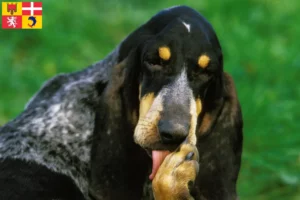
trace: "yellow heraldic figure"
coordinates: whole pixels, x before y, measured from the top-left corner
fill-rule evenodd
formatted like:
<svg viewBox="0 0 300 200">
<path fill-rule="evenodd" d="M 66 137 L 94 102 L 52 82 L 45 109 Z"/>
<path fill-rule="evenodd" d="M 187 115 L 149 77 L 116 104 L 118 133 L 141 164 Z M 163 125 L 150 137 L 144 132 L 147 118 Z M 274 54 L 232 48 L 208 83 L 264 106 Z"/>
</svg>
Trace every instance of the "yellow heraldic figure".
<svg viewBox="0 0 300 200">
<path fill-rule="evenodd" d="M 2 16 L 18 16 L 22 15 L 22 2 L 2 2 Z"/>
<path fill-rule="evenodd" d="M 42 27 L 42 16 L 22 16 L 22 28 L 25 29 L 41 29 Z"/>
<path fill-rule="evenodd" d="M 42 2 L 22 2 L 22 28 L 25 29 L 41 29 L 42 27 Z"/>
</svg>

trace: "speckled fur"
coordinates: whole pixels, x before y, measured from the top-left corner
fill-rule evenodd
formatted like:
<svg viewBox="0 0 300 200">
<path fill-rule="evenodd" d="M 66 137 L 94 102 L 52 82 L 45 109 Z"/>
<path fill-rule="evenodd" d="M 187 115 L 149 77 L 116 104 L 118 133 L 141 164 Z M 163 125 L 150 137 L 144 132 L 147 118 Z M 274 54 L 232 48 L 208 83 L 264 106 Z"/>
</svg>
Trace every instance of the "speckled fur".
<svg viewBox="0 0 300 200">
<path fill-rule="evenodd" d="M 89 171 L 90 150 L 91 138 L 93 131 L 95 114 L 93 110 L 99 100 L 99 95 L 96 89 L 96 85 L 107 82 L 111 66 L 116 65 L 118 53 L 118 48 L 105 59 L 81 71 L 68 74 L 60 74 L 45 83 L 42 87 L 29 102 L 23 112 L 16 118 L 0 128 L 0 158 L 16 158 L 28 161 L 32 161 L 45 166 L 50 169 L 56 172 L 62 173 L 72 178 L 88 200 L 88 183 L 87 178 Z"/>
<path fill-rule="evenodd" d="M 229 75 L 223 72 L 223 58 L 219 42 L 209 23 L 197 12 L 187 7 L 184 6 L 163 10 L 127 37 L 120 46 L 102 61 L 83 70 L 75 73 L 59 75 L 48 81 L 34 97 L 30 100 L 25 109 L 18 117 L 0 128 L 0 169 L 2 160 L 18 159 L 21 166 L 28 160 L 36 166 L 44 166 L 48 168 L 47 178 L 55 174 L 59 176 L 50 187 L 63 179 L 62 175 L 74 181 L 85 197 L 89 200 L 88 191 L 96 199 L 153 199 L 151 184 L 147 177 L 147 170 L 151 169 L 151 160 L 143 149 L 133 142 L 133 133 L 137 116 L 133 116 L 139 108 L 138 93 L 138 87 L 143 79 L 158 80 L 159 85 L 147 83 L 152 86 L 141 91 L 143 95 L 161 91 L 169 95 L 168 99 L 179 99 L 182 110 L 187 110 L 184 106 L 186 102 L 181 99 L 186 94 L 186 79 L 183 75 L 176 83 L 177 90 L 170 89 L 166 92 L 160 79 L 150 79 L 145 74 L 145 60 L 140 60 L 141 49 L 149 51 L 146 40 L 159 44 L 153 37 L 158 37 L 167 25 L 179 22 L 179 26 L 166 37 L 164 42 L 179 41 L 175 46 L 181 50 L 180 42 L 187 41 L 188 52 L 178 52 L 172 55 L 180 57 L 193 51 L 198 52 L 197 56 L 202 55 L 202 51 L 209 51 L 215 60 L 209 72 L 201 72 L 193 89 L 193 95 L 202 97 L 202 110 L 198 118 L 198 125 L 196 133 L 200 167 L 199 173 L 192 188 L 184 187 L 184 191 L 173 188 L 170 194 L 178 199 L 183 199 L 181 194 L 189 193 L 196 199 L 224 200 L 237 198 L 236 186 L 241 160 L 243 133 L 242 115 L 233 82 Z M 122 77 L 113 75 L 112 68 L 125 61 L 127 71 L 123 86 L 109 87 L 110 83 L 115 86 L 112 81 Z M 187 117 L 172 111 L 178 110 L 178 103 L 169 100 L 170 106 L 163 106 L 170 113 L 167 118 L 166 111 L 162 114 L 169 121 L 173 120 L 175 116 L 180 116 L 180 122 Z M 193 65 L 185 65 L 182 59 L 177 59 L 179 63 L 174 65 L 174 74 L 179 73 L 182 66 L 189 68 L 187 76 L 194 80 L 191 72 Z M 161 146 L 150 145 L 150 150 L 175 150 L 160 142 Z M 6 170 L 14 175 L 22 167 L 11 165 L 16 167 L 10 171 L 9 166 L 1 173 L 7 177 Z M 170 75 L 167 66 L 155 75 Z M 181 36 L 195 34 L 199 40 L 190 40 Z M 189 26 L 188 30 L 177 17 L 182 17 Z M 12 193 L 12 188 L 2 183 L 7 192 Z M 33 172 L 31 177 L 35 183 L 38 176 Z M 101 93 L 109 80 L 107 93 Z M 203 25 L 195 32 L 198 22 Z M 108 88 L 112 89 L 113 96 L 104 94 L 110 94 Z M 65 191 L 65 184 L 58 188 Z M 206 47 L 207 38 L 211 40 Z M 148 136 L 146 144 L 151 143 Z M 181 193 L 173 193 L 177 190 Z M 186 185 L 187 181 L 181 184 Z"/>
</svg>

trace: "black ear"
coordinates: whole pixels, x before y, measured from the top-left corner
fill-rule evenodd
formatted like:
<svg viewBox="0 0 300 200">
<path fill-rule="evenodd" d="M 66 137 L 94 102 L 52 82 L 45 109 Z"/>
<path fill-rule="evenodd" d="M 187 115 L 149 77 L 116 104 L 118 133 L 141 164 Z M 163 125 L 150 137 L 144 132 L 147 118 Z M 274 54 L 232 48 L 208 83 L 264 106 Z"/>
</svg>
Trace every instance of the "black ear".
<svg viewBox="0 0 300 200">
<path fill-rule="evenodd" d="M 219 75 L 215 75 L 217 76 L 213 77 L 209 84 L 204 97 L 204 104 L 206 111 L 210 111 L 214 109 L 220 100 L 222 100 L 222 99 L 224 95 L 224 84 L 223 75 L 221 74 Z"/>
<path fill-rule="evenodd" d="M 105 89 L 102 100 L 107 101 L 105 102 L 110 108 L 110 112 L 120 115 L 122 115 L 124 120 L 128 120 L 132 121 L 133 116 L 132 115 L 134 110 L 138 111 L 139 103 L 139 98 L 138 100 L 139 92 L 139 79 L 141 71 L 140 61 L 138 48 L 133 48 L 129 53 L 128 51 L 128 56 L 111 69 L 109 81 Z"/>
<path fill-rule="evenodd" d="M 197 129 L 197 147 L 200 155 L 200 163 L 203 163 L 202 167 L 196 181 L 199 187 L 208 194 L 211 191 L 216 190 L 220 191 L 220 195 L 224 196 L 231 193 L 230 199 L 236 199 L 236 183 L 239 172 L 241 162 L 241 158 L 243 138 L 243 125 L 241 109 L 236 93 L 233 81 L 231 77 L 227 74 L 225 72 L 223 76 L 224 92 L 223 100 L 218 103 L 214 109 L 204 113 Z M 203 183 L 203 180 L 211 180 L 213 176 L 213 181 Z M 214 165 L 214 169 L 210 168 Z"/>
<path fill-rule="evenodd" d="M 132 91 L 136 87 L 131 79 L 134 75 L 132 70 L 135 63 L 134 54 L 134 50 L 127 58 L 110 69 L 109 80 L 101 96 L 101 100 L 95 110 L 95 124 L 92 142 L 90 167 L 91 167 L 89 183 L 89 192 L 91 197 L 95 199 L 121 199 L 125 196 L 125 199 L 140 199 L 138 192 L 131 194 L 134 191 L 132 187 L 136 184 L 142 187 L 142 181 L 140 177 L 144 177 L 147 169 L 147 163 L 142 164 L 140 169 L 135 169 L 134 159 L 142 160 L 135 155 L 141 151 L 138 146 L 134 144 L 132 137 L 133 130 L 130 124 L 132 113 L 132 109 L 135 99 L 138 98 L 138 92 L 134 95 Z M 130 179 L 130 174 L 134 174 L 137 176 Z M 131 93 L 126 95 L 126 92 Z M 137 191 L 143 191 L 141 189 Z"/>
<path fill-rule="evenodd" d="M 146 24 L 144 25 L 143 25 L 129 35 L 121 44 L 119 50 L 118 62 L 120 62 L 126 58 L 129 57 L 130 54 L 135 53 L 139 46 L 152 36 L 151 32 L 148 28 Z"/>
<path fill-rule="evenodd" d="M 224 74 L 223 69 L 223 57 L 221 53 L 220 54 L 219 59 L 219 63 L 218 72 L 215 74 L 214 75 L 208 84 L 208 86 L 204 95 L 204 105 L 206 110 L 209 111 L 214 109 L 219 103 L 223 98 L 225 94 L 224 92 L 225 82 Z"/>
<path fill-rule="evenodd" d="M 210 28 L 206 31 L 208 31 L 208 37 L 210 42 L 214 49 L 214 51 L 218 61 L 218 70 L 211 81 L 207 90 L 205 98 L 205 102 L 207 102 L 206 108 L 207 107 L 212 110 L 215 106 L 216 102 L 220 101 L 224 95 L 224 80 L 223 59 L 223 54 L 221 45 L 217 36 L 212 26 L 210 24 Z"/>
<path fill-rule="evenodd" d="M 131 50 L 126 58 L 126 74 L 124 82 L 124 86 L 122 90 L 121 98 L 125 108 L 125 113 L 123 113 L 126 117 L 129 122 L 130 127 L 128 128 L 134 128 L 137 122 L 139 110 L 139 89 L 140 79 L 142 75 L 141 63 L 140 56 L 140 50 L 137 46 Z"/>
</svg>

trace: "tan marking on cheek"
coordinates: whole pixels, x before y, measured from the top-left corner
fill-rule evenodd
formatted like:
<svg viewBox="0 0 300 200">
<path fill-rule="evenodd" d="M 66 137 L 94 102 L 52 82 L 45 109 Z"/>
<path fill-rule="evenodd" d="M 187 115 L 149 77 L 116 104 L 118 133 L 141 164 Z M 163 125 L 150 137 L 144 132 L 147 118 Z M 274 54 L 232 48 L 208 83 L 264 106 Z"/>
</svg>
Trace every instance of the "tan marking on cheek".
<svg viewBox="0 0 300 200">
<path fill-rule="evenodd" d="M 210 59 L 207 55 L 203 54 L 205 55 L 201 55 L 198 60 L 198 63 L 199 67 L 204 68 L 206 68 L 208 65 L 210 61 Z"/>
<path fill-rule="evenodd" d="M 170 51 L 169 47 L 164 46 L 162 47 L 161 47 L 158 49 L 159 57 L 164 60 L 166 61 L 170 59 L 171 55 L 171 51 Z"/>
<path fill-rule="evenodd" d="M 209 127 L 210 128 L 212 124 L 212 116 L 210 114 L 206 113 L 203 118 L 201 124 L 201 125 L 199 129 L 199 131 L 200 135 L 208 131 Z"/>
<path fill-rule="evenodd" d="M 200 99 L 198 97 L 196 100 L 196 108 L 197 112 L 196 110 L 197 114 L 197 118 L 198 117 L 202 110 L 202 103 Z"/>
<path fill-rule="evenodd" d="M 158 133 L 157 124 L 161 117 L 161 113 L 163 109 L 162 100 L 161 96 L 158 96 L 154 98 L 154 94 L 152 93 L 142 98 L 142 100 L 140 104 L 140 115 L 134 134 L 134 139 L 136 143 L 143 147 L 146 147 L 154 143 L 159 142 L 160 138 Z"/>
<path fill-rule="evenodd" d="M 159 142 L 159 138 L 157 126 L 156 126 L 150 121 L 142 119 L 139 120 L 134 132 L 134 139 L 135 143 L 139 144 L 141 147 L 146 148 L 144 147 L 149 147 L 149 145 Z M 159 117 L 159 115 L 155 115 L 157 116 L 158 119 Z"/>
<path fill-rule="evenodd" d="M 150 93 L 148 94 L 142 98 L 141 97 L 140 104 L 140 109 L 139 114 L 140 114 L 139 118 L 141 118 L 145 117 L 145 116 L 149 110 L 154 100 L 154 93 Z"/>
</svg>

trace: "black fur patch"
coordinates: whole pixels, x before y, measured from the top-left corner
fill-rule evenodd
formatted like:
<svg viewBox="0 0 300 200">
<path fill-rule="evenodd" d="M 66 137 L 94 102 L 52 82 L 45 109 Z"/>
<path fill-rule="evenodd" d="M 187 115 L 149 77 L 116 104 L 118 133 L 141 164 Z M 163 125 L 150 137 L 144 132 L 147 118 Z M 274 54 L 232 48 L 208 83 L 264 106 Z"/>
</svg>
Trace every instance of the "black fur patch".
<svg viewBox="0 0 300 200">
<path fill-rule="evenodd" d="M 10 159 L 8 158 L 0 161 L 0 199 L 7 200 L 20 200 L 24 199 L 37 200 L 84 200 L 84 196 L 78 188 L 70 177 L 54 172 L 43 166 L 37 164 L 33 162 L 25 162 L 24 160 L 16 159 Z"/>
</svg>

